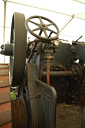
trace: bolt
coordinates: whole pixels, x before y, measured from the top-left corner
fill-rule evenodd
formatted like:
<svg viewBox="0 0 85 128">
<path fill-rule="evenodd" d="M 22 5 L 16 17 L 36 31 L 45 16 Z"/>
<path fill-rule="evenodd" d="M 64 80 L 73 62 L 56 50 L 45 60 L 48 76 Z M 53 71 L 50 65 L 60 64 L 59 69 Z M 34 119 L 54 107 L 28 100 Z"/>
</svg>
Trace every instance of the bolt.
<svg viewBox="0 0 85 128">
<path fill-rule="evenodd" d="M 1 54 L 4 54 L 4 51 L 0 51 Z"/>
<path fill-rule="evenodd" d="M 4 47 L 4 45 L 1 45 L 1 49 L 5 48 Z"/>
</svg>

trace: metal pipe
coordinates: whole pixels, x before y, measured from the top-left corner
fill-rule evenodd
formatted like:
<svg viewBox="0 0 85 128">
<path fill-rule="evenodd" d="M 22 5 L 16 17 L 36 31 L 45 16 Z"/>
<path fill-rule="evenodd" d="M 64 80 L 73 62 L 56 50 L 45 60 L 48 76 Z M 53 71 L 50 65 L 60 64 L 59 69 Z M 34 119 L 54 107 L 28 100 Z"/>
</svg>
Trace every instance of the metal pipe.
<svg viewBox="0 0 85 128">
<path fill-rule="evenodd" d="M 50 82 L 50 60 L 48 58 L 47 63 L 47 83 L 49 86 Z"/>
<path fill-rule="evenodd" d="M 3 43 L 5 43 L 5 31 L 6 19 L 6 6 L 7 2 L 8 1 L 4 0 L 4 21 L 3 34 Z M 4 64 L 5 62 L 5 55 L 4 57 Z"/>
<path fill-rule="evenodd" d="M 60 30 L 60 32 L 73 20 L 74 16 L 73 14 L 65 23 Z"/>
<path fill-rule="evenodd" d="M 28 4 L 21 2 L 11 0 L 7 0 L 7 2 L 8 2 L 21 5 L 26 6 L 33 8 L 35 8 L 47 11 L 57 13 L 62 15 L 71 16 L 71 15 L 65 13 L 59 12 L 58 12 L 54 10 L 49 9 L 36 6 L 30 5 L 27 3 Z"/>
<path fill-rule="evenodd" d="M 6 1 L 8 2 L 21 5 L 26 6 L 33 8 L 35 8 L 47 11 L 60 14 L 63 15 L 70 16 L 72 15 L 68 14 L 62 12 L 58 12 L 54 10 L 49 9 L 36 6 L 31 5 L 21 2 L 21 3 L 17 1 L 9 0 Z M 79 17 L 75 17 L 79 19 L 85 20 L 85 19 Z"/>
<path fill-rule="evenodd" d="M 49 72 L 50 76 L 73 76 L 75 74 L 71 71 L 51 71 Z M 46 76 L 47 75 L 47 71 L 46 73 L 45 71 L 41 73 L 41 76 Z"/>
<path fill-rule="evenodd" d="M 7 1 L 4 0 L 4 20 L 3 33 L 3 43 L 5 43 L 5 31 L 6 19 L 6 7 Z"/>
<path fill-rule="evenodd" d="M 73 1 L 83 4 L 85 4 L 85 2 L 80 0 L 73 0 Z"/>
</svg>

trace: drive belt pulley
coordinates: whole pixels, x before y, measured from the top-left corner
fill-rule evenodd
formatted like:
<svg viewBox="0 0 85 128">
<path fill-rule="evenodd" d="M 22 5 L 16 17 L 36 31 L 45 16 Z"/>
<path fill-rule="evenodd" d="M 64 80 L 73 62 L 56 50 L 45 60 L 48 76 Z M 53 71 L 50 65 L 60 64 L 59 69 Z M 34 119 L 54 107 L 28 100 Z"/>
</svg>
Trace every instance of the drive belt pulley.
<svg viewBox="0 0 85 128">
<path fill-rule="evenodd" d="M 10 42 L 9 44 L 3 44 L 1 47 L 2 51 L 0 52 L 5 55 L 10 56 L 10 83 L 12 86 L 19 85 L 22 83 L 23 76 L 24 72 L 25 65 L 26 53 L 26 46 L 27 32 L 25 26 L 25 18 L 24 14 L 18 13 L 14 13 L 12 19 L 11 29 Z"/>
</svg>

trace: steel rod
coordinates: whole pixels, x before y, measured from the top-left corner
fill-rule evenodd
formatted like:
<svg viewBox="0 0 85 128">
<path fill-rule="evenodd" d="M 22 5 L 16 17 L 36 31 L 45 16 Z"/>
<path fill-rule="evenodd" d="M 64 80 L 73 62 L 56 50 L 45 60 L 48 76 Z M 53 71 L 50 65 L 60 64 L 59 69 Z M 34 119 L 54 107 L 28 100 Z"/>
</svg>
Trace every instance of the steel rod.
<svg viewBox="0 0 85 128">
<path fill-rule="evenodd" d="M 73 20 L 74 16 L 73 14 L 64 24 L 60 30 L 60 32 Z"/>
<path fill-rule="evenodd" d="M 75 74 L 71 71 L 51 71 L 49 72 L 50 76 L 73 76 Z M 47 75 L 47 71 L 46 73 L 45 71 L 41 73 L 43 75 L 41 76 L 46 76 Z"/>
<path fill-rule="evenodd" d="M 3 43 L 5 43 L 5 31 L 6 19 L 6 9 L 7 1 L 4 1 L 4 21 L 3 34 Z M 4 57 L 4 64 L 5 62 L 5 55 Z"/>
</svg>

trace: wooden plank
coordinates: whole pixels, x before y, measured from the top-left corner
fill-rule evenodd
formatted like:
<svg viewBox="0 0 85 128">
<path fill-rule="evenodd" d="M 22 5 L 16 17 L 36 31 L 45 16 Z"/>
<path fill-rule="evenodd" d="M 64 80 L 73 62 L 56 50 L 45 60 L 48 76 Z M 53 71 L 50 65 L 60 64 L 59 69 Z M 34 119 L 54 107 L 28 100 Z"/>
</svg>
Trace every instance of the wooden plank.
<svg viewBox="0 0 85 128">
<path fill-rule="evenodd" d="M 9 67 L 9 65 L 7 64 L 0 64 L 0 69 L 8 69 Z"/>
<path fill-rule="evenodd" d="M 10 92 L 10 88 L 8 87 L 4 87 L 6 88 L 0 88 L 0 95 L 1 93 Z"/>
<path fill-rule="evenodd" d="M 9 80 L 7 79 L 3 79 L 1 80 L 0 81 L 0 88 L 3 87 L 9 86 Z"/>
<path fill-rule="evenodd" d="M 7 123 L 11 121 L 11 110 L 7 111 L 0 113 L 0 125 L 6 124 Z"/>
<path fill-rule="evenodd" d="M 0 76 L 0 80 L 9 79 L 9 76 Z"/>
<path fill-rule="evenodd" d="M 10 94 L 11 93 L 8 92 L 0 94 L 0 104 L 5 103 L 9 101 L 10 101 Z"/>
<path fill-rule="evenodd" d="M 9 70 L 0 70 L 0 76 L 8 76 L 9 74 Z"/>
<path fill-rule="evenodd" d="M 9 78 L 9 65 L 7 64 L 0 64 L 0 128 L 12 128 L 11 115 L 11 108 L 10 93 Z"/>
<path fill-rule="evenodd" d="M 0 69 L 0 71 L 3 70 L 9 70 L 7 69 Z"/>
<path fill-rule="evenodd" d="M 5 112 L 3 111 L 11 110 L 11 102 L 6 102 L 8 103 L 1 104 L 0 107 L 0 113 Z"/>
<path fill-rule="evenodd" d="M 1 128 L 12 128 L 12 123 L 10 122 L 1 126 L 0 127 Z"/>
</svg>

